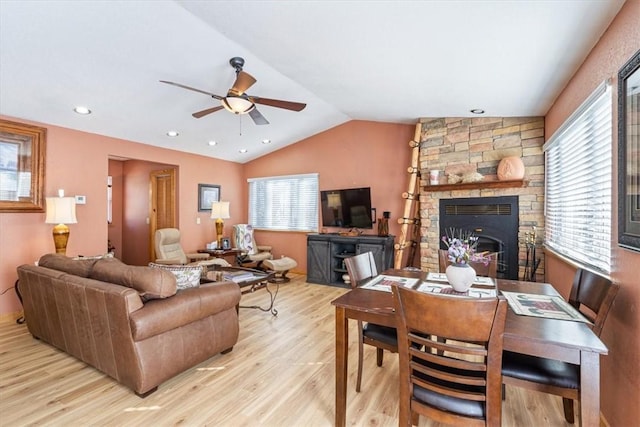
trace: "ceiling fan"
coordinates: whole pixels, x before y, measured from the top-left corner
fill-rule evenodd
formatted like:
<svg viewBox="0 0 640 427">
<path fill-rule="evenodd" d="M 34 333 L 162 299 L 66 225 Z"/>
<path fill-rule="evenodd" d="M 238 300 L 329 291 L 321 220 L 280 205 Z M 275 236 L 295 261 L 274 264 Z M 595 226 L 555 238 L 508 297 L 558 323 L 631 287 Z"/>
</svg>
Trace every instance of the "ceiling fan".
<svg viewBox="0 0 640 427">
<path fill-rule="evenodd" d="M 240 57 L 232 57 L 229 62 L 236 72 L 236 80 L 225 97 L 220 96 L 209 92 L 170 81 L 160 80 L 161 82 L 208 95 L 215 99 L 220 101 L 221 105 L 206 109 L 192 114 L 193 117 L 200 118 L 220 110 L 223 108 L 235 114 L 249 114 L 256 125 L 265 125 L 269 123 L 263 115 L 256 109 L 256 104 L 265 105 L 295 111 L 302 111 L 307 105 L 302 103 L 266 98 L 249 95 L 246 92 L 257 80 L 249 74 L 243 71 L 244 59 Z"/>
</svg>

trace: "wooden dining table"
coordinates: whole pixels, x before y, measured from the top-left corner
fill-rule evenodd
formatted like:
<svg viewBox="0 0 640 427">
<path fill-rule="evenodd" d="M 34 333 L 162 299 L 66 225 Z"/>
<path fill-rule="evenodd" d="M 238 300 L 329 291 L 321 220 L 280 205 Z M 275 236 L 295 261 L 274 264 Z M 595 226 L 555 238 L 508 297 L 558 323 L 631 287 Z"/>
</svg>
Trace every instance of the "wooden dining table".
<svg viewBox="0 0 640 427">
<path fill-rule="evenodd" d="M 579 322 L 518 315 L 509 308 L 504 331 L 504 350 L 562 361 L 580 365 L 581 398 L 580 407 L 580 425 L 597 427 L 599 423 L 600 379 L 600 355 L 608 354 L 608 349 L 592 331 L 586 323 Z M 382 291 L 359 288 L 354 288 L 332 302 L 336 310 L 335 320 L 336 334 L 336 365 L 335 426 L 341 427 L 346 425 L 348 340 L 348 320 L 353 319 L 393 327 L 397 326 L 391 293 Z M 506 291 L 545 295 L 560 295 L 551 284 L 498 279 L 497 284 L 498 291 Z M 390 269 L 382 274 L 426 280 L 426 272 Z"/>
</svg>

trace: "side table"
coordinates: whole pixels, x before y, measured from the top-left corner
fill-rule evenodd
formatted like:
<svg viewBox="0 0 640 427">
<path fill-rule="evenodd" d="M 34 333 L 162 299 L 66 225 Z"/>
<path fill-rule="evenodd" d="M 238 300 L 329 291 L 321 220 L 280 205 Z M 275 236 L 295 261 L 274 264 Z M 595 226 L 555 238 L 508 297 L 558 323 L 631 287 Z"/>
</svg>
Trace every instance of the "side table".
<svg viewBox="0 0 640 427">
<path fill-rule="evenodd" d="M 225 250 L 219 249 L 200 249 L 196 251 L 199 253 L 204 253 L 208 254 L 212 257 L 219 258 L 233 257 L 237 258 L 238 256 L 242 255 L 246 252 L 237 248 L 233 249 L 229 249 Z"/>
</svg>

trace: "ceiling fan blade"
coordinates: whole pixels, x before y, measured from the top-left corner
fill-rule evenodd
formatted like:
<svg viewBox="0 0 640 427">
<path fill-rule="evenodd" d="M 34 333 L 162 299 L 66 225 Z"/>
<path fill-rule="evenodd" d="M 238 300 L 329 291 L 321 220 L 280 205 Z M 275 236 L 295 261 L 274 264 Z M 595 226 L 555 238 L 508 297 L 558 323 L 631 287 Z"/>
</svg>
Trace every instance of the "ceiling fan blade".
<svg viewBox="0 0 640 427">
<path fill-rule="evenodd" d="M 237 76 L 232 88 L 228 91 L 232 94 L 238 96 L 242 95 L 244 92 L 256 82 L 256 79 L 249 74 L 243 71 L 238 71 Z"/>
<path fill-rule="evenodd" d="M 256 125 L 265 125 L 269 124 L 269 123 L 265 117 L 259 112 L 257 108 L 253 108 L 249 113 L 249 114 L 253 120 Z"/>
<path fill-rule="evenodd" d="M 219 100 L 224 99 L 221 96 L 205 91 L 191 87 L 181 84 L 169 81 L 160 80 L 160 82 L 167 84 L 172 85 L 183 88 L 189 90 L 201 93 L 212 97 Z"/>
<path fill-rule="evenodd" d="M 222 106 L 218 106 L 210 108 L 191 114 L 195 118 L 200 118 L 204 116 L 212 113 L 222 109 L 225 108 Z"/>
<path fill-rule="evenodd" d="M 254 103 L 259 104 L 296 111 L 301 111 L 306 107 L 306 103 L 302 103 L 287 101 L 264 98 L 253 96 L 249 96 L 249 100 Z"/>
</svg>

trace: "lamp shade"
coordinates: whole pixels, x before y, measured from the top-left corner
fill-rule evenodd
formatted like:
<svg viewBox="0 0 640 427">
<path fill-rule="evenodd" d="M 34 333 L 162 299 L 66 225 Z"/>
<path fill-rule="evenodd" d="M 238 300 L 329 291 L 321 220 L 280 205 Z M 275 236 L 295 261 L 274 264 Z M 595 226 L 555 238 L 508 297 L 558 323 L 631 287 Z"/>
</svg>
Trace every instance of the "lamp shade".
<svg viewBox="0 0 640 427">
<path fill-rule="evenodd" d="M 221 100 L 221 103 L 225 109 L 235 114 L 244 114 L 250 112 L 255 106 L 252 102 L 244 98 L 235 96 L 227 96 Z"/>
<path fill-rule="evenodd" d="M 331 193 L 327 195 L 327 203 L 329 208 L 337 208 L 341 206 L 341 199 L 340 194 L 335 193 Z"/>
<path fill-rule="evenodd" d="M 76 205 L 74 197 L 46 197 L 46 216 L 45 223 L 52 224 L 73 224 L 77 223 L 76 214 Z"/>
<path fill-rule="evenodd" d="M 230 218 L 229 207 L 230 203 L 227 201 L 220 201 L 216 202 L 212 202 L 211 218 L 218 219 L 226 219 Z"/>
</svg>

